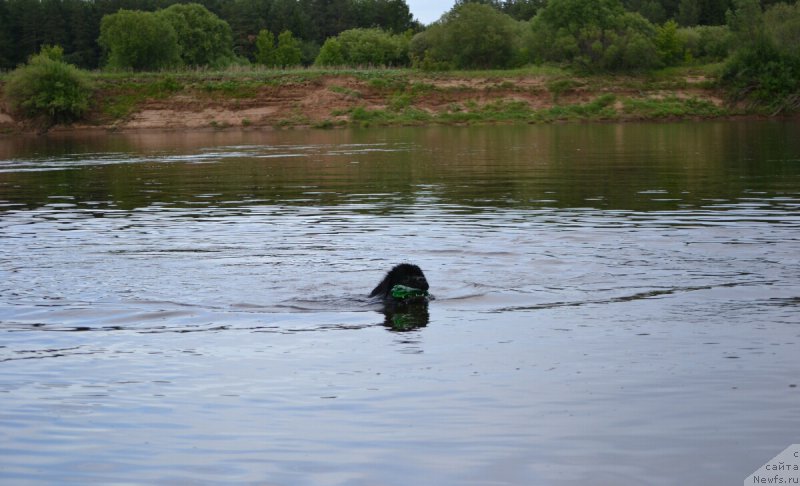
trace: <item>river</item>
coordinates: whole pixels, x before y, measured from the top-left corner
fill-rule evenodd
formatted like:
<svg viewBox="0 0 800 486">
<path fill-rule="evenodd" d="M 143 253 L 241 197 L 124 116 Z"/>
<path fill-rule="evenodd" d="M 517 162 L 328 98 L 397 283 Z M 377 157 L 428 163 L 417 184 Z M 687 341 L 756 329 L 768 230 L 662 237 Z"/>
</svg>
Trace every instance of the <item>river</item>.
<svg viewBox="0 0 800 486">
<path fill-rule="evenodd" d="M 318 130 L 52 134 L 45 137 L 0 138 L 0 480 L 4 484 L 38 484 L 503 485 L 613 485 L 736 484 L 799 438 L 800 410 L 800 126 L 797 122 L 727 121 L 719 122 Z M 433 295 L 423 319 L 403 326 L 366 297 L 392 264 L 414 262 L 425 271 Z"/>
</svg>

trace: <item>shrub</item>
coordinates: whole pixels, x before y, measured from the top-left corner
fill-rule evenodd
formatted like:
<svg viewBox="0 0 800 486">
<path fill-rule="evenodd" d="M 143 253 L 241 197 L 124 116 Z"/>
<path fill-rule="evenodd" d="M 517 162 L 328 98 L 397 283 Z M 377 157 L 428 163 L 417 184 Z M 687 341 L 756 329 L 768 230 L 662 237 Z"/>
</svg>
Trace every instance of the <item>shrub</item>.
<svg viewBox="0 0 800 486">
<path fill-rule="evenodd" d="M 80 119 L 88 109 L 92 88 L 87 75 L 75 67 L 64 62 L 60 59 L 63 52 L 60 48 L 43 48 L 42 53 L 31 57 L 27 64 L 9 74 L 5 87 L 6 100 L 12 110 L 28 118 L 40 119 L 49 124 L 70 122 Z"/>
</svg>

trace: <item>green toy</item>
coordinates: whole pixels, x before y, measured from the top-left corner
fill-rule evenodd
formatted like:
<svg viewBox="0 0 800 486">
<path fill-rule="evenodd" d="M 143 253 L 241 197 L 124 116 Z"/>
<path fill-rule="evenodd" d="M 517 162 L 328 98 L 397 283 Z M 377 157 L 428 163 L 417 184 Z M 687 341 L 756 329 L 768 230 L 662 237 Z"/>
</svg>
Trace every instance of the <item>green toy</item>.
<svg viewBox="0 0 800 486">
<path fill-rule="evenodd" d="M 402 285 L 395 285 L 391 290 L 391 294 L 393 298 L 400 300 L 404 300 L 412 298 L 423 297 L 428 297 L 428 291 Z"/>
</svg>

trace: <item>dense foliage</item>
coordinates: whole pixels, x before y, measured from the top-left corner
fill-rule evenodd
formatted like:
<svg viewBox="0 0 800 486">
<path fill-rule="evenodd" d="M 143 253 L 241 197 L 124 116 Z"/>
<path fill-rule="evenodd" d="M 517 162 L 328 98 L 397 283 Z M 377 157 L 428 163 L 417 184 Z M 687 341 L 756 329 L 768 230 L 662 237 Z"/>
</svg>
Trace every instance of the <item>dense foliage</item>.
<svg viewBox="0 0 800 486">
<path fill-rule="evenodd" d="M 397 35 L 375 28 L 371 29 L 352 29 L 342 32 L 337 36 L 328 39 L 322 47 L 316 61 L 316 65 L 327 66 L 404 66 L 409 63 L 408 50 L 409 39 L 404 35 Z"/>
<path fill-rule="evenodd" d="M 566 62 L 576 67 L 593 70 L 616 70 L 647 69 L 660 66 L 662 62 L 656 44 L 656 28 L 639 14 L 626 11 L 619 0 L 552 0 L 533 21 L 534 39 L 533 51 L 540 60 L 560 62 Z"/>
<path fill-rule="evenodd" d="M 726 65 L 722 80 L 733 88 L 735 97 L 752 100 L 760 105 L 769 107 L 776 113 L 800 109 L 800 4 L 791 5 L 779 4 L 773 6 L 763 13 L 760 6 L 756 0 L 735 0 L 737 9 L 728 14 L 728 24 L 738 47 Z"/>
<path fill-rule="evenodd" d="M 5 86 L 5 99 L 12 111 L 28 118 L 32 118 L 50 124 L 74 121 L 81 118 L 88 109 L 92 88 L 85 73 L 63 61 L 63 52 L 60 48 L 45 46 L 41 53 L 31 57 L 28 63 L 18 68 L 8 76 Z"/>
<path fill-rule="evenodd" d="M 138 70 L 155 70 L 180 67 L 224 67 L 228 65 L 255 63 L 275 67 L 315 64 L 325 66 L 412 66 L 424 69 L 493 69 L 544 63 L 590 72 L 646 71 L 665 66 L 726 61 L 723 79 L 741 97 L 769 104 L 779 111 L 800 105 L 800 9 L 796 0 L 619 0 L 456 0 L 452 9 L 426 28 L 413 20 L 405 0 L 195 0 L 195 4 L 181 0 L 0 0 L 0 68 L 13 69 L 46 44 L 64 46 L 63 62 L 87 68 L 107 67 Z"/>
<path fill-rule="evenodd" d="M 116 13 L 105 16 L 102 21 L 98 42 L 103 48 L 107 54 L 107 65 L 112 68 L 121 69 L 148 70 L 157 70 L 179 66 L 181 60 L 177 34 L 171 23 L 165 17 L 149 12 L 121 10 Z"/>
<path fill-rule="evenodd" d="M 233 43 L 233 53 L 241 59 L 255 61 L 256 39 L 262 29 L 276 34 L 289 30 L 299 42 L 304 63 L 311 63 L 326 40 L 348 30 L 359 28 L 378 28 L 393 34 L 402 34 L 410 29 L 415 32 L 423 30 L 421 25 L 414 21 L 405 0 L 193 0 L 227 23 Z M 0 69 L 12 69 L 38 51 L 43 44 L 59 45 L 64 48 L 66 61 L 84 68 L 95 68 L 103 65 L 103 51 L 98 41 L 102 18 L 121 9 L 146 12 L 171 11 L 173 5 L 184 4 L 187 0 L 0 0 Z M 734 0 L 621 0 L 626 11 L 638 13 L 655 25 L 660 25 L 674 19 L 681 28 L 726 25 L 726 12 L 734 9 Z M 530 21 L 554 2 L 546 0 L 455 0 L 455 10 L 465 4 L 482 4 L 517 21 Z M 189 65 L 203 64 L 203 58 L 212 58 L 211 64 L 225 64 L 220 59 L 230 59 L 229 46 L 221 48 L 224 52 L 197 52 L 184 41 L 183 63 Z M 718 46 L 707 50 L 702 43 L 705 37 L 694 32 L 683 36 L 679 30 L 679 36 L 694 44 L 693 53 L 711 51 L 700 56 L 718 57 L 719 39 L 715 31 L 713 40 Z M 208 33 L 224 39 L 228 34 L 222 24 L 217 23 Z M 763 9 L 779 4 L 777 0 L 760 0 Z M 196 8 L 181 7 L 183 17 L 188 17 L 190 12 L 200 13 Z M 180 26 L 172 25 L 180 39 L 185 33 Z M 628 20 L 622 31 L 638 29 Z M 606 1 L 598 0 L 598 9 L 603 11 Z M 198 16 L 208 21 L 208 16 L 203 13 Z M 207 49 L 198 45 L 199 51 Z"/>
<path fill-rule="evenodd" d="M 535 16 L 541 8 L 547 5 L 547 0 L 456 0 L 455 5 L 455 9 L 464 4 L 471 3 L 475 3 L 487 5 L 498 11 L 506 14 L 517 20 L 528 20 Z"/>
<path fill-rule="evenodd" d="M 473 2 L 459 5 L 426 30 L 413 38 L 410 48 L 411 57 L 415 66 L 427 69 L 437 69 L 504 68 L 526 63 L 524 40 L 527 33 L 527 25 L 517 21 L 487 5 Z"/>
<path fill-rule="evenodd" d="M 414 21 L 405 0 L 194 0 L 230 25 L 234 52 L 237 56 L 254 60 L 256 36 L 263 29 L 278 33 L 288 30 L 301 42 L 305 60 L 312 62 L 319 48 L 327 38 L 349 29 L 377 27 L 398 34 L 410 29 L 421 29 L 421 25 Z M 168 10 L 171 5 L 187 3 L 185 0 L 0 0 L 0 69 L 12 69 L 38 51 L 43 44 L 59 45 L 64 48 L 66 61 L 84 68 L 95 68 L 103 65 L 102 49 L 97 40 L 100 35 L 101 20 L 104 16 L 117 13 L 120 9 L 149 12 Z"/>
<path fill-rule="evenodd" d="M 234 57 L 232 46 L 232 33 L 229 25 L 203 6 L 196 3 L 176 4 L 157 12 L 158 16 L 167 21 L 175 31 L 180 49 L 181 60 L 185 66 L 223 66 L 231 62 Z"/>
<path fill-rule="evenodd" d="M 303 53 L 299 42 L 290 31 L 285 30 L 279 34 L 277 44 L 271 32 L 265 29 L 258 33 L 256 40 L 256 63 L 271 67 L 278 67 L 283 68 L 299 65 L 302 60 Z"/>
</svg>

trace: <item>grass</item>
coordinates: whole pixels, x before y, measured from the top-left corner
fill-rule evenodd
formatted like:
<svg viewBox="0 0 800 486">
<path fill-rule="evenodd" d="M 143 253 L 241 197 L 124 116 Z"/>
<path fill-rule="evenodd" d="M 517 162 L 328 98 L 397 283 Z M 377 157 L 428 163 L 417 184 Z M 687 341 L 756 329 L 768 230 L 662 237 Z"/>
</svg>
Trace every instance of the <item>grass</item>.
<svg viewBox="0 0 800 486">
<path fill-rule="evenodd" d="M 121 79 L 116 82 L 112 82 L 106 78 L 100 78 L 100 86 L 108 90 L 101 103 L 102 113 L 112 119 L 123 119 L 133 112 L 138 105 L 148 99 L 164 99 L 184 89 L 184 85 L 173 75 L 162 75 L 147 82 L 139 82 L 134 79 Z"/>
<path fill-rule="evenodd" d="M 349 113 L 350 123 L 364 127 L 369 126 L 436 124 L 547 123 L 563 121 L 619 121 L 633 119 L 700 118 L 724 116 L 729 114 L 727 110 L 720 108 L 708 101 L 695 98 L 668 97 L 663 99 L 620 98 L 612 94 L 603 94 L 588 102 L 553 106 L 548 108 L 536 109 L 525 101 L 499 100 L 481 104 L 473 100 L 462 104 L 453 103 L 443 112 L 434 113 L 411 106 L 405 106 L 399 109 L 371 109 L 361 106 L 352 109 Z"/>
<path fill-rule="evenodd" d="M 490 70 L 427 72 L 409 69 L 346 69 L 318 68 L 270 69 L 262 67 L 236 67 L 218 71 L 204 69 L 155 72 L 124 72 L 102 71 L 89 73 L 100 95 L 95 97 L 95 112 L 101 115 L 95 123 L 106 124 L 125 119 L 146 103 L 180 95 L 180 103 L 189 103 L 193 106 L 225 106 L 235 110 L 241 102 L 263 95 L 280 99 L 283 87 L 310 91 L 326 89 L 344 95 L 343 106 L 332 110 L 325 116 L 312 118 L 296 104 L 281 118 L 266 122 L 278 127 L 307 126 L 329 128 L 349 124 L 360 126 L 389 125 L 512 123 L 545 123 L 557 121 L 590 121 L 711 117 L 726 116 L 729 112 L 704 98 L 703 89 L 719 98 L 720 90 L 716 82 L 719 65 L 670 68 L 639 75 L 613 75 L 607 74 L 577 75 L 554 66 L 537 66 L 508 70 Z M 243 120 L 241 126 L 248 127 L 254 124 L 251 120 Z"/>
<path fill-rule="evenodd" d="M 231 98 L 240 99 L 253 97 L 257 92 L 257 85 L 251 81 L 246 81 L 242 82 L 234 80 L 226 80 L 222 81 L 209 81 L 198 83 L 200 89 L 210 94 L 217 95 L 227 98 Z"/>
<path fill-rule="evenodd" d="M 661 99 L 650 98 L 628 99 L 624 100 L 624 110 L 626 114 L 648 119 L 701 117 L 706 118 L 730 115 L 728 110 L 718 107 L 709 101 L 693 97 L 687 98 L 680 98 L 676 96 L 668 96 Z"/>
<path fill-rule="evenodd" d="M 335 86 L 329 86 L 328 90 L 335 93 L 341 94 L 349 98 L 354 99 L 360 99 L 364 96 L 360 91 L 351 89 L 343 86 L 333 85 Z"/>
<path fill-rule="evenodd" d="M 448 110 L 438 113 L 433 113 L 411 106 L 406 106 L 401 109 L 381 109 L 371 110 L 360 106 L 350 111 L 350 121 L 361 126 L 380 125 L 416 125 L 426 123 L 451 124 L 521 123 L 538 123 L 562 120 L 586 120 L 614 118 L 617 114 L 610 106 L 615 100 L 614 95 L 604 95 L 589 103 L 557 107 L 541 110 L 534 109 L 527 102 L 498 100 L 483 104 L 473 101 L 463 104 L 451 104 Z"/>
<path fill-rule="evenodd" d="M 573 92 L 579 88 L 584 87 L 584 83 L 573 78 L 558 77 L 547 82 L 546 85 L 547 89 L 551 95 L 554 103 L 558 103 L 562 95 L 568 93 Z"/>
</svg>

